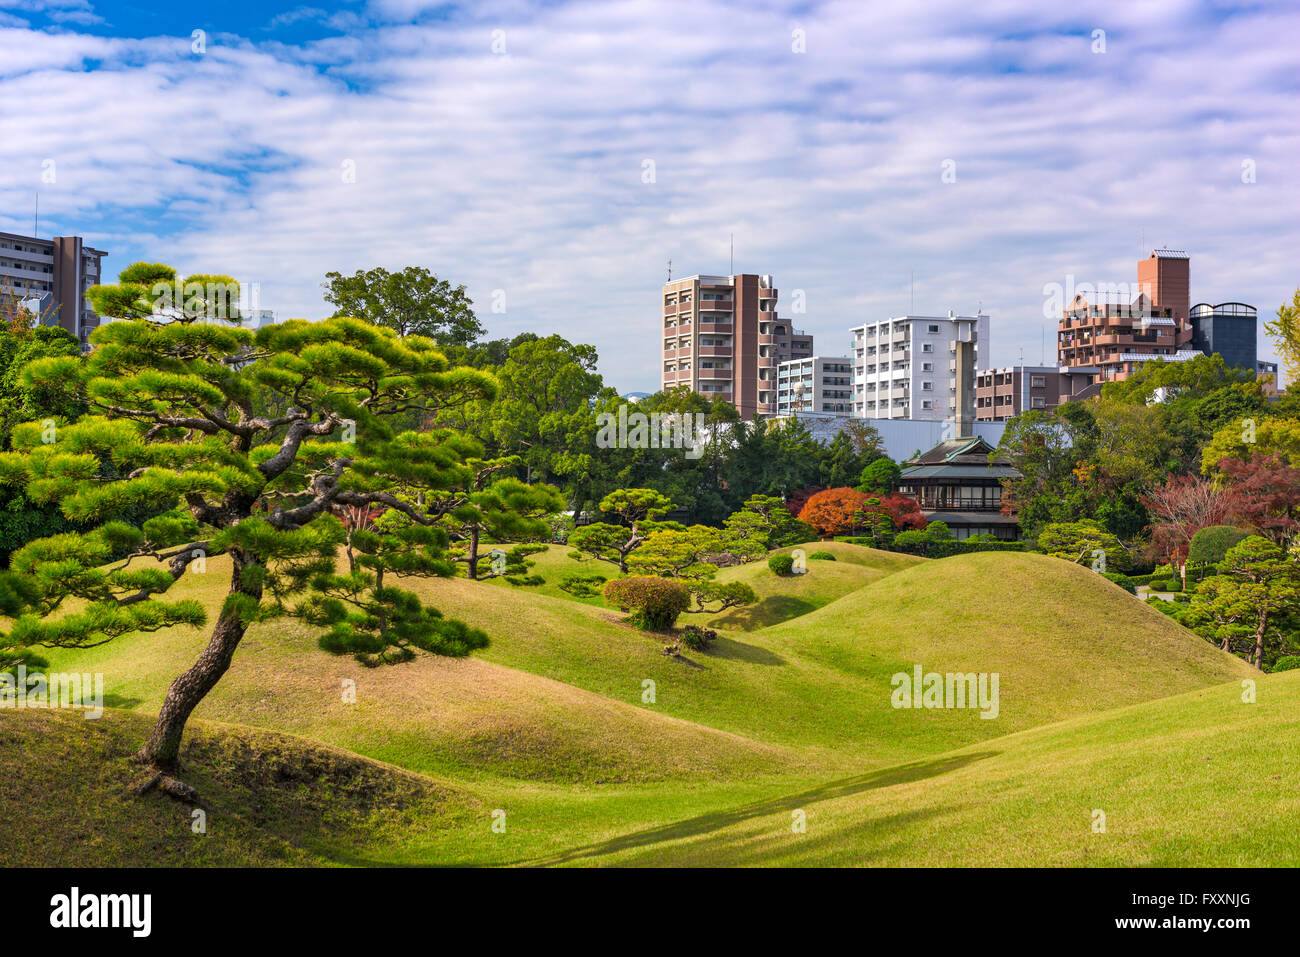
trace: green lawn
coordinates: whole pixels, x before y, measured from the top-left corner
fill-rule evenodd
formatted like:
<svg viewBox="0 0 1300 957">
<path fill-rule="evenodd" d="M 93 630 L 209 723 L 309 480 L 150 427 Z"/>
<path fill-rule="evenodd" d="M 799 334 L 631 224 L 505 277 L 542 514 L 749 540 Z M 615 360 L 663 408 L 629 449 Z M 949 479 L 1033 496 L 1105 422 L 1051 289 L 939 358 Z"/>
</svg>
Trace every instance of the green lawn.
<svg viewBox="0 0 1300 957">
<path fill-rule="evenodd" d="M 1226 694 L 1254 672 L 1086 569 L 1034 554 L 982 553 L 929 562 L 837 542 L 803 546 L 835 552 L 837 562 L 810 561 L 808 575 L 778 579 L 760 562 L 722 572 L 752 585 L 773 614 L 727 623 L 714 649 L 678 660 L 662 654 L 663 639 L 631 628 L 614 609 L 576 600 L 555 587 L 561 575 L 602 566 L 572 561 L 559 546 L 538 557 L 541 589 L 459 579 L 422 581 L 411 586 L 444 612 L 487 630 L 493 644 L 468 660 L 431 659 L 375 670 L 320 652 L 306 630 L 284 622 L 253 627 L 226 678 L 198 709 L 197 722 L 220 722 L 192 739 L 186 774 L 250 829 L 228 832 L 229 847 L 174 849 L 179 863 L 203 854 L 261 863 L 323 860 L 419 863 L 632 862 L 716 854 L 715 863 L 923 862 L 927 833 L 904 828 L 966 808 L 969 841 L 1018 808 L 1026 814 L 1066 793 L 1064 781 L 1045 776 L 1037 792 L 1032 765 L 1058 746 L 1065 765 L 1121 755 L 1123 748 L 1058 737 L 1072 727 L 1130 727 L 1122 716 L 1171 709 L 1195 727 L 1197 696 Z M 97 788 L 120 785 L 134 770 L 124 759 L 138 745 L 172 678 L 198 655 L 206 635 L 176 627 L 84 651 L 50 652 L 52 669 L 104 672 L 113 710 L 99 723 L 40 713 L 0 711 L 7 759 L 86 765 L 73 779 L 73 805 L 93 806 Z M 420 793 L 411 806 L 437 809 L 417 826 L 372 827 L 362 793 L 330 824 L 312 817 L 326 814 L 338 767 L 303 781 L 303 814 L 280 825 L 272 813 L 239 817 L 260 786 L 249 749 L 321 749 L 381 777 L 395 773 Z M 890 677 L 920 664 L 927 670 L 999 673 L 999 715 L 984 721 L 975 710 L 908 710 L 890 706 Z M 813 828 L 795 845 L 763 830 L 791 812 L 791 799 L 818 809 L 843 806 L 841 839 Z M 105 816 L 141 814 L 140 822 L 113 825 L 121 840 L 147 844 L 162 815 L 178 813 L 162 797 L 106 802 Z M 985 767 L 1030 788 L 1022 803 L 977 810 L 989 797 L 957 798 L 985 779 Z M 222 561 L 210 560 L 205 575 L 186 576 L 174 591 L 216 607 L 226 580 Z M 30 811 L 46 829 L 76 828 L 73 812 L 42 793 Z M 871 803 L 910 788 L 910 795 L 884 826 Z M 1010 863 L 1021 852 L 1055 863 L 1062 848 L 1043 846 L 1034 851 L 1009 849 L 989 862 Z M 913 810 L 917 788 L 938 803 L 932 811 Z M 491 832 L 490 812 L 506 811 L 507 832 Z M 341 688 L 346 679 L 356 682 L 357 702 L 344 702 Z M 886 829 L 882 847 L 862 835 Z"/>
</svg>

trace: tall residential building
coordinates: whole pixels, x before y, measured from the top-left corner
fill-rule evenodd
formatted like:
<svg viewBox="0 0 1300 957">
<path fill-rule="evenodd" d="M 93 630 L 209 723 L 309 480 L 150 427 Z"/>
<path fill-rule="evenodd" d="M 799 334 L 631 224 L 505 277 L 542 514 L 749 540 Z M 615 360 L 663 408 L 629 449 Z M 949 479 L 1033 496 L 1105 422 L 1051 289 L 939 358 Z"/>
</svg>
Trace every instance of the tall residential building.
<svg viewBox="0 0 1300 957">
<path fill-rule="evenodd" d="M 49 324 L 58 324 L 75 336 L 88 348 L 88 334 L 100 322 L 85 298 L 86 289 L 101 282 L 101 260 L 107 253 L 86 246 L 80 237 L 56 237 L 50 240 L 0 232 L 0 294 L 33 304 L 33 311 L 40 315 L 47 315 Z"/>
<path fill-rule="evenodd" d="M 780 363 L 778 369 L 777 415 L 787 415 L 792 412 L 819 412 L 849 416 L 852 412 L 852 363 L 849 357 L 812 356 L 808 358 L 787 360 Z"/>
<path fill-rule="evenodd" d="M 957 316 L 951 310 L 946 317 L 905 315 L 852 328 L 854 377 L 853 415 L 858 418 L 944 420 L 961 416 L 958 399 L 960 386 L 971 386 L 961 393 L 973 396 L 973 379 L 975 369 L 989 354 L 989 316 L 981 312 L 973 316 Z M 963 351 L 962 369 L 958 369 L 958 342 L 969 344 L 973 348 Z"/>
<path fill-rule="evenodd" d="M 1097 367 L 1095 381 L 1123 381 L 1146 360 L 1159 356 L 1168 361 L 1187 360 L 1197 354 L 1191 347 L 1192 329 L 1189 320 L 1189 258 L 1185 252 L 1158 248 L 1138 264 L 1138 281 L 1136 291 L 1111 290 L 1077 295 L 1064 310 L 1058 329 L 1058 365 L 1073 368 Z"/>
<path fill-rule="evenodd" d="M 720 397 L 733 404 L 743 419 L 777 413 L 777 372 L 781 360 L 813 357 L 813 337 L 795 329 L 777 314 L 777 292 L 770 275 L 740 274 L 729 276 L 696 275 L 666 282 L 662 290 L 663 353 L 661 388 L 685 386 L 709 398 Z"/>
<path fill-rule="evenodd" d="M 1050 411 L 1065 402 L 1082 397 L 1101 370 L 1094 367 L 1060 368 L 1052 366 L 1035 366 L 1020 365 L 996 369 L 985 369 L 978 372 L 976 378 L 975 419 L 984 422 L 1005 422 L 1026 410 Z"/>
<path fill-rule="evenodd" d="M 1195 349 L 1207 355 L 1217 353 L 1222 356 L 1227 366 L 1250 370 L 1257 370 L 1257 338 L 1258 320 L 1256 307 L 1242 303 L 1231 302 L 1215 305 L 1200 303 L 1190 308 L 1190 322 L 1192 329 L 1192 344 Z"/>
</svg>

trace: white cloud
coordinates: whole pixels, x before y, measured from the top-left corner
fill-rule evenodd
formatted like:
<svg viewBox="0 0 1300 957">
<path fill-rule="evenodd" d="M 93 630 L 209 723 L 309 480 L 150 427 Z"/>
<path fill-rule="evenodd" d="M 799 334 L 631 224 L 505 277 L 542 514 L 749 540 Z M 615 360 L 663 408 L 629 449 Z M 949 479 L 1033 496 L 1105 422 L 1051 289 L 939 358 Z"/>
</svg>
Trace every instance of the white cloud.
<svg viewBox="0 0 1300 957">
<path fill-rule="evenodd" d="M 402 24 L 428 5 L 387 2 L 366 11 L 379 25 L 303 46 L 211 35 L 205 56 L 191 54 L 188 37 L 131 40 L 17 29 L 0 30 L 0 210 L 0 228 L 22 228 L 45 158 L 57 160 L 58 182 L 40 186 L 43 218 L 109 249 L 260 280 L 264 303 L 283 315 L 323 315 L 319 284 L 326 270 L 420 264 L 468 286 L 492 335 L 553 331 L 598 345 L 606 378 L 624 390 L 657 386 L 657 293 L 670 257 L 676 275 L 727 270 L 728 234 L 735 232 L 737 270 L 774 273 L 786 303 L 795 287 L 807 291 L 808 313 L 792 320 L 818 337 L 818 352 L 843 351 L 849 325 L 909 308 L 909 276 L 915 270 L 917 311 L 972 310 L 979 301 L 994 317 L 993 361 L 1037 360 L 1044 327 L 1042 284 L 1065 279 L 1132 281 L 1142 238 L 1192 252 L 1194 300 L 1245 299 L 1268 315 L 1295 289 L 1300 197 L 1294 166 L 1300 134 L 1291 46 L 1300 18 L 1288 5 L 1259 5 L 1219 21 L 1199 5 L 1077 3 L 1064 10 L 1032 3 L 819 4 L 793 12 L 771 5 L 736 7 L 704 2 L 483 6 Z M 1107 53 L 1090 52 L 1092 29 L 1107 30 Z M 494 289 L 506 290 L 507 314 L 489 312 Z M 1257 163 L 1257 183 L 1240 182 L 1244 158 Z M 790 51 L 794 29 L 805 30 L 807 53 Z M 957 183 L 941 183 L 941 163 L 955 161 Z M 656 183 L 641 183 L 643 159 L 655 161 Z M 505 54 L 492 53 L 493 30 L 504 30 Z M 356 183 L 342 181 L 347 160 L 355 163 Z"/>
</svg>

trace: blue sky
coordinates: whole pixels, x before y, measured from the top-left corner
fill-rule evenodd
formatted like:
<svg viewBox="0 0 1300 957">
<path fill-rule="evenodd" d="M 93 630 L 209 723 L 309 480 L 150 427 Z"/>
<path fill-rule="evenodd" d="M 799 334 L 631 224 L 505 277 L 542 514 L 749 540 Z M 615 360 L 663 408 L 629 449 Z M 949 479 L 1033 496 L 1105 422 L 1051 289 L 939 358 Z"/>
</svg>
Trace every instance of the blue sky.
<svg viewBox="0 0 1300 957">
<path fill-rule="evenodd" d="M 658 387 L 658 289 L 672 260 L 674 274 L 727 272 L 733 233 L 736 270 L 774 274 L 787 315 L 799 289 L 807 312 L 790 316 L 829 355 L 846 351 L 850 325 L 901 312 L 989 311 L 995 364 L 1053 356 L 1054 321 L 1044 316 L 1047 284 L 1133 282 L 1136 260 L 1158 244 L 1191 253 L 1193 301 L 1246 300 L 1268 316 L 1300 286 L 1300 56 L 1300 12 L 1292 2 L 859 3 L 673 2 L 431 4 L 413 0 L 272 7 L 246 2 L 159 7 L 88 0 L 0 0 L 0 230 L 29 231 L 39 189 L 42 234 L 77 233 L 107 251 L 112 274 L 134 259 L 166 260 L 184 271 L 224 271 L 260 285 L 262 304 L 282 317 L 325 315 L 319 287 L 325 271 L 420 264 L 467 287 L 491 336 L 555 332 L 597 345 L 606 379 L 623 391 Z"/>
</svg>

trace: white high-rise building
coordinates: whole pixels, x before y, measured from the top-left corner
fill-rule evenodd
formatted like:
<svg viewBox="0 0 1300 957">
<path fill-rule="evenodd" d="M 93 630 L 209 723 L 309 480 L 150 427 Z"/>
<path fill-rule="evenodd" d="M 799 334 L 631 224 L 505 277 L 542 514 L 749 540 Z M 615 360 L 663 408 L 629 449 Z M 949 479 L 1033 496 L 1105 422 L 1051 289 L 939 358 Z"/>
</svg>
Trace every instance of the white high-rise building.
<svg viewBox="0 0 1300 957">
<path fill-rule="evenodd" d="M 975 345 L 976 369 L 989 365 L 989 316 L 981 311 L 974 316 L 957 316 L 951 311 L 944 317 L 906 315 L 868 323 L 852 329 L 853 393 L 853 417 L 876 419 L 948 420 L 958 416 L 957 341 L 970 342 Z"/>
<path fill-rule="evenodd" d="M 852 363 L 848 356 L 815 356 L 779 362 L 778 369 L 777 414 L 783 416 L 795 412 L 813 411 L 848 416 L 852 414 Z"/>
</svg>

